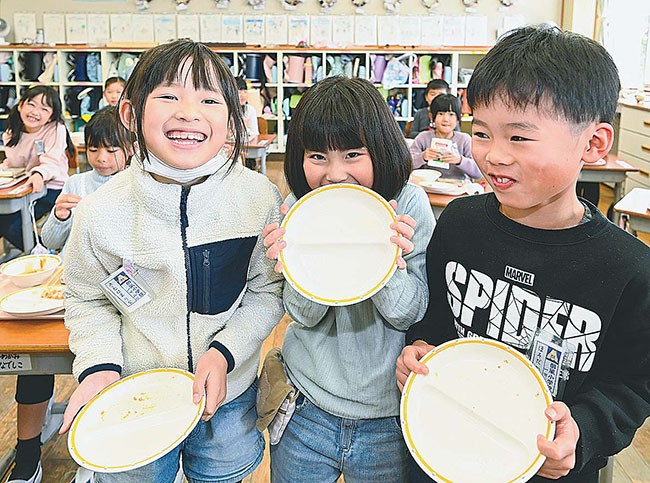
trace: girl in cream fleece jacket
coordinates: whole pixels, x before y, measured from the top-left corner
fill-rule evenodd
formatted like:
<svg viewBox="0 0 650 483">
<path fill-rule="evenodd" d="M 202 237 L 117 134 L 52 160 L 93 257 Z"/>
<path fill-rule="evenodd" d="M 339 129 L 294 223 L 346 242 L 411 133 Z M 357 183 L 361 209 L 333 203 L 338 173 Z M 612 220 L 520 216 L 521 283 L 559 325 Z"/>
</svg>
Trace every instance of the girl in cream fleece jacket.
<svg viewBox="0 0 650 483">
<path fill-rule="evenodd" d="M 238 482 L 253 471 L 262 459 L 265 441 L 255 425 L 256 375 L 262 343 L 283 314 L 281 299 L 282 281 L 265 255 L 260 233 L 266 224 L 279 218 L 280 194 L 267 178 L 244 168 L 239 160 L 244 130 L 234 79 L 222 59 L 203 44 L 182 40 L 158 46 L 144 53 L 127 83 L 119 109 L 122 122 L 136 134 L 138 144 L 132 165 L 79 203 L 68 243 L 64 276 L 67 284 L 65 322 L 70 331 L 69 344 L 75 356 L 73 371 L 80 382 L 66 409 L 62 431 L 67 431 L 77 410 L 97 393 L 126 374 L 167 366 L 194 372 L 193 402 L 198 403 L 203 396 L 207 400 L 202 420 L 174 450 L 150 464 L 127 472 L 95 475 L 95 482 L 173 482 L 182 456 L 182 468 L 188 481 Z M 146 299 L 136 308 L 129 308 L 115 299 L 126 279 L 140 283 Z M 229 130 L 233 132 L 234 146 L 228 158 L 223 147 Z M 114 291 L 102 290 L 101 281 L 113 283 Z"/>
</svg>

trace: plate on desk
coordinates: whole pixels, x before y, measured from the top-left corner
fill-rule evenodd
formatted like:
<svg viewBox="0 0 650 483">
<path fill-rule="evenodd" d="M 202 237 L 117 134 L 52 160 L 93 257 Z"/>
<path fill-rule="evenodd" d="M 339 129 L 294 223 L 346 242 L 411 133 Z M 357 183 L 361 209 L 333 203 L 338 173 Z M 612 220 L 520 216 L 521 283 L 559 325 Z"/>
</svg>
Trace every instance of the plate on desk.
<svg viewBox="0 0 650 483">
<path fill-rule="evenodd" d="M 410 179 L 413 183 L 418 184 L 422 182 L 434 182 L 438 180 L 443 174 L 439 171 L 431 169 L 419 169 L 412 171 Z"/>
<path fill-rule="evenodd" d="M 68 448 L 72 457 L 80 465 L 95 472 L 114 473 L 135 469 L 153 462 L 171 451 L 186 438 L 199 422 L 205 406 L 205 396 L 198 404 L 194 404 L 192 390 L 194 375 L 186 371 L 172 368 L 162 368 L 137 373 L 119 380 L 95 396 L 75 417 L 68 436 Z"/>
<path fill-rule="evenodd" d="M 423 181 L 418 184 L 427 192 L 430 193 L 454 196 L 460 195 L 466 193 L 465 182 L 458 180 L 451 180 L 447 181 Z"/>
<path fill-rule="evenodd" d="M 494 483 L 527 481 L 539 470 L 545 459 L 537 449 L 537 435 L 541 434 L 548 440 L 553 440 L 555 427 L 545 416 L 544 412 L 553 399 L 537 369 L 519 352 L 500 342 L 471 337 L 444 343 L 425 355 L 421 360 L 429 369 L 428 375 L 411 373 L 405 383 L 400 406 L 401 423 L 406 444 L 415 460 L 425 473 L 438 482 L 480 482 Z"/>
<path fill-rule="evenodd" d="M 32 317 L 50 314 L 63 310 L 64 306 L 63 293 L 62 295 L 63 285 L 53 285 L 48 287 L 41 286 L 23 289 L 8 295 L 0 299 L 0 310 L 14 316 Z"/>
<path fill-rule="evenodd" d="M 346 184 L 332 184 L 311 191 L 295 203 L 282 222 L 286 232 L 283 238 L 287 245 L 280 253 L 284 276 L 288 283 L 305 297 L 321 304 L 333 306 L 348 305 L 363 301 L 375 294 L 386 284 L 396 270 L 396 262 L 401 250 L 389 239 L 397 233 L 389 227 L 396 219 L 395 213 L 387 201 L 374 191 L 358 185 Z"/>
</svg>

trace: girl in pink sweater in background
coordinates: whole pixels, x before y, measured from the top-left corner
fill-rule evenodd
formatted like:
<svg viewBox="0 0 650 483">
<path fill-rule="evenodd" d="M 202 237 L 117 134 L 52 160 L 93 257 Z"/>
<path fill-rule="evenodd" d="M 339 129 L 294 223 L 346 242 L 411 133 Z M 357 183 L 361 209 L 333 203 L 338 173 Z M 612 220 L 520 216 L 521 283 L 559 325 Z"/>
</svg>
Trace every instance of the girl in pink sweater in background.
<svg viewBox="0 0 650 483">
<path fill-rule="evenodd" d="M 66 151 L 74 149 L 71 139 L 63 121 L 61 104 L 58 92 L 48 86 L 36 86 L 24 92 L 18 104 L 10 111 L 2 138 L 5 148 L 6 158 L 0 168 L 25 168 L 29 177 L 28 183 L 33 187 L 34 192 L 41 192 L 47 183 L 47 194 L 36 202 L 34 209 L 37 220 L 51 210 L 68 176 L 68 161 Z M 23 247 L 20 213 L 6 215 L 0 215 L 0 235 L 22 251 Z"/>
</svg>

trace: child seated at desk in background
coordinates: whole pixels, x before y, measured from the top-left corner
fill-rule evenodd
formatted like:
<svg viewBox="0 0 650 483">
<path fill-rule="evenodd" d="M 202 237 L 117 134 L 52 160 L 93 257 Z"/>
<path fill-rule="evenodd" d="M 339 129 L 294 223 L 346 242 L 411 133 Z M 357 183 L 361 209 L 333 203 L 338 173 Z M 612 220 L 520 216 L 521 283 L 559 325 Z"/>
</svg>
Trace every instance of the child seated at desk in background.
<svg viewBox="0 0 650 483">
<path fill-rule="evenodd" d="M 125 168 L 127 160 L 132 155 L 133 145 L 129 133 L 121 123 L 117 110 L 112 107 L 106 107 L 96 112 L 85 127 L 84 132 L 87 159 L 92 170 L 72 176 L 65 184 L 47 220 L 42 229 L 41 238 L 44 245 L 48 248 L 54 250 L 61 250 L 64 246 L 70 232 L 72 225 L 73 210 L 82 198 L 93 192 L 109 180 L 117 173 Z"/>
<path fill-rule="evenodd" d="M 116 76 L 106 79 L 104 87 L 103 96 L 100 107 L 107 107 L 109 106 L 114 107 L 118 104 L 125 86 L 126 82 L 122 77 Z"/>
<path fill-rule="evenodd" d="M 256 110 L 252 106 L 248 104 L 248 87 L 244 78 L 240 76 L 236 78 L 236 82 L 239 95 L 239 101 L 242 108 L 244 123 L 245 123 L 247 138 L 249 139 L 260 134 L 259 129 Z M 256 158 L 246 158 L 246 166 L 250 169 L 255 169 L 256 163 Z"/>
<path fill-rule="evenodd" d="M 450 88 L 448 83 L 442 79 L 434 79 L 427 84 L 424 97 L 425 98 L 426 106 L 416 111 L 407 137 L 413 139 L 421 132 L 428 130 L 432 122 L 429 107 L 433 99 L 439 95 L 444 94 L 450 94 Z"/>
<path fill-rule="evenodd" d="M 427 251 L 427 270 L 430 294 L 429 307 L 423 320 L 409 328 L 406 347 L 397 361 L 398 384 L 401 389 L 410 371 L 427 374 L 427 367 L 418 362 L 433 346 L 461 337 L 482 337 L 499 340 L 524 353 L 539 329 L 577 346 L 563 393 L 554 395 L 555 401 L 545 410 L 546 417 L 557 424 L 553 442 L 537 435 L 537 448 L 547 459 L 531 483 L 560 478 L 562 482 L 595 483 L 608 458 L 629 445 L 636 431 L 650 414 L 650 248 L 608 221 L 593 204 L 576 196 L 576 182 L 583 164 L 596 162 L 610 150 L 613 138 L 613 122 L 620 86 L 616 65 L 603 46 L 585 37 L 549 27 L 525 27 L 503 36 L 477 65 L 468 87 L 468 100 L 473 112 L 473 154 L 494 193 L 453 200 L 442 214 Z M 431 481 L 413 462 L 414 475 L 411 481 Z M 516 272 L 530 276 L 515 278 Z"/>
<path fill-rule="evenodd" d="M 434 125 L 434 129 L 419 133 L 410 147 L 414 169 L 427 168 L 429 161 L 439 162 L 433 168 L 442 173 L 441 179 L 463 179 L 468 178 L 477 179 L 483 176 L 472 158 L 471 139 L 467 133 L 455 131 L 461 116 L 461 102 L 456 96 L 449 94 L 440 94 L 432 100 L 429 109 Z M 435 137 L 451 141 L 451 149 L 433 148 L 432 141 Z"/>
<path fill-rule="evenodd" d="M 68 153 L 74 153 L 74 146 L 62 117 L 62 108 L 58 92 L 49 86 L 36 86 L 25 91 L 17 105 L 12 108 L 5 124 L 6 129 L 2 136 L 5 147 L 6 158 L 0 168 L 25 168 L 29 177 L 27 183 L 32 186 L 34 192 L 41 192 L 47 182 L 47 193 L 35 202 L 34 211 L 35 218 L 39 219 L 50 211 L 68 178 Z M 4 237 L 20 250 L 23 250 L 22 223 L 20 213 L 0 215 L 0 236 Z"/>
</svg>

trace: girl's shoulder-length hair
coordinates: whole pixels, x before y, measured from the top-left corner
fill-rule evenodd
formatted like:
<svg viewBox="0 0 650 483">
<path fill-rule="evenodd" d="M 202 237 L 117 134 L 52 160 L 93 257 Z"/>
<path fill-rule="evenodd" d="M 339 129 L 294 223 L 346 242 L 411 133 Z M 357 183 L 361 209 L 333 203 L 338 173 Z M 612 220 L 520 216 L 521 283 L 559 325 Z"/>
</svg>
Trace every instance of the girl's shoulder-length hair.
<svg viewBox="0 0 650 483">
<path fill-rule="evenodd" d="M 23 122 L 18 108 L 30 100 L 42 95 L 44 103 L 52 109 L 51 122 L 64 123 L 62 106 L 59 94 L 54 88 L 47 86 L 40 85 L 29 88 L 22 93 L 19 101 L 10 111 L 4 125 L 5 131 L 10 133 L 11 138 L 7 144 L 10 147 L 16 146 L 19 142 L 23 131 Z"/>
<path fill-rule="evenodd" d="M 357 78 L 331 77 L 318 82 L 307 90 L 298 103 L 289 125 L 284 167 L 286 179 L 294 195 L 299 198 L 311 190 L 306 179 L 303 166 L 305 150 L 323 152 L 334 150 L 348 150 L 363 147 L 367 147 L 373 166 L 373 182 L 372 189 L 387 199 L 395 198 L 407 183 L 412 167 L 411 157 L 402 132 L 389 109 L 386 101 L 369 81 Z"/>
<path fill-rule="evenodd" d="M 221 57 L 202 43 L 184 39 L 157 46 L 144 52 L 126 83 L 122 98 L 130 102 L 133 114 L 134 124 L 131 128 L 135 133 L 138 142 L 139 156 L 143 161 L 149 159 L 143 132 L 144 108 L 148 97 L 154 89 L 162 85 L 170 85 L 176 83 L 184 84 L 190 81 L 195 89 L 203 89 L 220 92 L 223 96 L 227 106 L 229 115 L 229 128 L 232 132 L 234 146 L 230 156 L 230 170 L 239 159 L 245 136 L 245 126 L 241 111 L 238 92 L 233 75 Z"/>
</svg>

